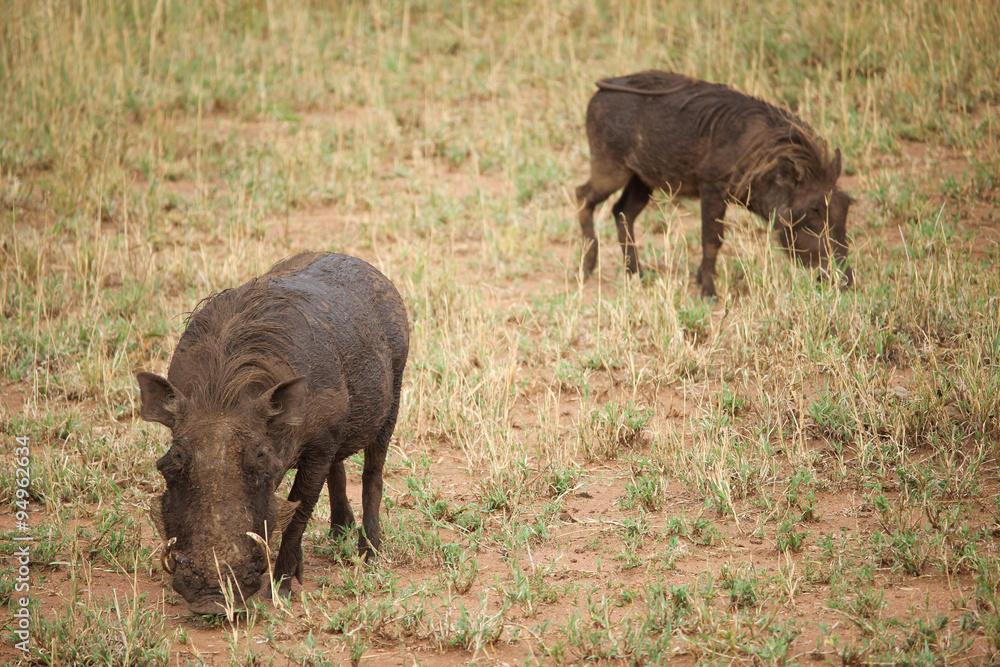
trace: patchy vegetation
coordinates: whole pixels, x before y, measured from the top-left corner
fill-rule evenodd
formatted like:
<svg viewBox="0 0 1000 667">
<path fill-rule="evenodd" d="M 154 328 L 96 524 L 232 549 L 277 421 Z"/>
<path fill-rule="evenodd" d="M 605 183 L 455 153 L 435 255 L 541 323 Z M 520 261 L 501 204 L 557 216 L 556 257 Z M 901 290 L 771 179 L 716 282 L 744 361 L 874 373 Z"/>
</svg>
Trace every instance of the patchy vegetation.
<svg viewBox="0 0 1000 667">
<path fill-rule="evenodd" d="M 998 12 L 986 2 L 705 3 L 621 6 L 598 2 L 464 4 L 429 1 L 319 7 L 276 3 L 11 3 L 0 23 L 0 309 L 0 431 L 8 454 L 19 435 L 31 439 L 33 661 L 40 664 L 406 664 L 731 663 L 929 664 L 1000 660 L 1000 408 L 1000 152 Z M 386 467 L 382 559 L 372 567 L 353 560 L 358 536 L 330 537 L 324 499 L 305 533 L 305 591 L 286 607 L 258 600 L 241 616 L 191 617 L 165 576 L 147 506 L 163 484 L 153 464 L 166 448 L 160 428 L 139 421 L 135 369 L 163 373 L 189 313 L 204 295 L 239 284 L 301 249 L 358 255 L 389 275 L 407 301 L 412 337 L 400 412 Z M 697 204 L 656 195 L 637 232 L 641 263 L 656 270 L 640 281 L 625 274 L 607 213 L 597 217 L 601 262 L 588 284 L 578 281 L 581 254 L 572 187 L 586 179 L 588 157 L 583 115 L 597 79 L 655 67 L 718 81 L 791 110 L 843 153 L 856 289 L 841 293 L 783 257 L 757 219 L 734 209 L 716 270 L 717 304 L 704 303 L 692 278 L 701 254 Z M 0 469 L 0 503 L 17 508 L 11 456 Z M 14 559 L 0 560 L 0 601 L 12 605 Z M 4 554 L 13 554 L 14 511 L 0 513 Z M 351 503 L 360 504 L 359 463 L 347 461 Z M 7 641 L 0 649 L 4 661 L 20 656 Z"/>
</svg>

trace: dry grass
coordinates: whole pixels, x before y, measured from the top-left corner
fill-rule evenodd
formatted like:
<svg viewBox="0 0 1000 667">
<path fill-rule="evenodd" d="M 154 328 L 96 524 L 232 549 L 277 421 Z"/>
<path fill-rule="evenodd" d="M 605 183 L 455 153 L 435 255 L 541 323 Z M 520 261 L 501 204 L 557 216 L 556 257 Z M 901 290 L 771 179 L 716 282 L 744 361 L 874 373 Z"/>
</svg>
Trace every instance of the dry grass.
<svg viewBox="0 0 1000 667">
<path fill-rule="evenodd" d="M 705 3 L 381 3 L 326 6 L 271 3 L 7 3 L 0 21 L 0 396 L 0 429 L 6 442 L 27 434 L 33 446 L 34 598 L 38 615 L 33 660 L 49 664 L 159 664 L 512 663 L 806 662 L 931 664 L 1000 659 L 998 444 L 1000 433 L 1000 225 L 999 11 L 989 2 Z M 349 562 L 350 549 L 326 536 L 319 515 L 307 535 L 306 593 L 287 612 L 261 603 L 241 622 L 189 618 L 162 576 L 145 506 L 161 482 L 153 463 L 163 449 L 163 429 L 138 422 L 133 370 L 164 371 L 188 311 L 206 294 L 242 282 L 288 254 L 309 248 L 347 252 L 370 261 L 391 277 L 407 299 L 413 343 L 387 477 L 385 559 L 372 570 Z M 641 261 L 660 270 L 644 283 L 624 278 L 606 212 L 599 218 L 602 266 L 593 280 L 581 285 L 573 190 L 588 173 L 582 117 L 595 79 L 654 66 L 717 80 L 791 108 L 845 154 L 858 289 L 837 293 L 785 259 L 755 219 L 735 210 L 719 266 L 719 303 L 702 303 L 690 277 L 700 251 L 695 203 L 660 199 L 639 218 Z M 0 500 L 14 507 L 12 466 L 0 466 Z M 0 581 L 2 599 L 12 600 L 10 560 Z"/>
</svg>

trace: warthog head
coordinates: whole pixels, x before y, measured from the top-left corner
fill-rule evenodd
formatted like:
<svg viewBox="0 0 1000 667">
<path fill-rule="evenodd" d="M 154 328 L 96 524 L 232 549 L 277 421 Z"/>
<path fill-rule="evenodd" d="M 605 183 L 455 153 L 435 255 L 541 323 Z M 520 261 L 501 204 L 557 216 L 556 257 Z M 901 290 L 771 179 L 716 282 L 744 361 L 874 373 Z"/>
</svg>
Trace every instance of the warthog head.
<svg viewBox="0 0 1000 667">
<path fill-rule="evenodd" d="M 184 395 L 165 378 L 149 373 L 137 373 L 141 394 L 141 417 L 147 421 L 162 423 L 172 430 L 172 444 L 156 464 L 166 483 L 165 493 L 152 499 L 151 515 L 164 543 L 162 563 L 172 578 L 172 586 L 196 613 L 221 613 L 230 605 L 238 609 L 261 588 L 263 575 L 268 572 L 268 557 L 264 546 L 284 530 L 298 505 L 274 495 L 287 465 L 279 458 L 281 434 L 302 421 L 306 398 L 307 382 L 301 377 L 278 384 L 250 398 L 238 400 L 222 411 L 215 402 Z"/>
<path fill-rule="evenodd" d="M 853 285 L 853 270 L 846 264 L 848 249 L 846 222 L 851 199 L 836 184 L 841 172 L 841 156 L 839 148 L 824 174 L 809 176 L 793 172 L 794 183 L 787 186 L 790 193 L 790 206 L 776 208 L 776 223 L 783 246 L 806 266 L 820 270 L 822 276 L 829 278 L 835 275 L 835 268 L 839 267 L 845 274 L 844 288 Z"/>
</svg>

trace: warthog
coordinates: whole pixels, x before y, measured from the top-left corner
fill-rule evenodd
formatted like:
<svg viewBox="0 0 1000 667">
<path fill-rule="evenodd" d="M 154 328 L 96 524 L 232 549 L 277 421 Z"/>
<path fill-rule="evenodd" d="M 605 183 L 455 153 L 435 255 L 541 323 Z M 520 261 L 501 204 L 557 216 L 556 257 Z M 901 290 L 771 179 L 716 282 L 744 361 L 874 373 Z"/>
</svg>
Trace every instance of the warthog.
<svg viewBox="0 0 1000 667">
<path fill-rule="evenodd" d="M 380 549 L 379 509 L 383 491 L 382 470 L 398 411 L 402 376 L 408 353 L 408 323 L 403 301 L 391 282 L 375 268 L 358 259 L 338 254 L 302 253 L 278 263 L 262 276 L 203 300 L 191 316 L 172 357 L 167 378 L 144 372 L 136 374 L 141 392 L 141 418 L 170 427 L 173 444 L 156 464 L 166 483 L 165 493 L 153 499 L 151 514 L 165 544 L 163 562 L 175 588 L 195 613 L 223 613 L 229 589 L 237 609 L 260 589 L 269 565 L 265 548 L 278 533 L 282 538 L 272 573 L 281 594 L 290 594 L 292 575 L 302 583 L 302 536 L 325 480 L 328 485 L 331 504 L 331 530 L 345 530 L 355 522 L 347 496 L 344 459 L 363 449 L 362 497 L 363 519 L 359 549 L 370 561 Z M 287 501 L 275 495 L 279 484 L 289 469 L 298 468 Z"/>
<path fill-rule="evenodd" d="M 728 201 L 738 202 L 766 220 L 773 217 L 783 248 L 807 265 L 832 275 L 831 257 L 843 265 L 847 257 L 846 219 L 851 199 L 835 185 L 842 169 L 840 149 L 828 160 L 825 145 L 815 137 L 809 127 L 791 113 L 725 87 L 669 72 L 649 71 L 600 81 L 588 107 L 586 124 L 591 154 L 591 179 L 576 190 L 580 223 L 586 247 L 583 268 L 585 276 L 592 273 L 599 255 L 593 222 L 594 208 L 623 186 L 625 190 L 612 209 L 627 271 L 639 272 L 632 225 L 657 187 L 675 195 L 701 198 L 703 258 L 697 276 L 703 297 L 715 297 L 714 279 L 716 260 L 724 235 L 723 219 Z M 853 270 L 844 265 L 845 287 L 853 283 Z"/>
</svg>

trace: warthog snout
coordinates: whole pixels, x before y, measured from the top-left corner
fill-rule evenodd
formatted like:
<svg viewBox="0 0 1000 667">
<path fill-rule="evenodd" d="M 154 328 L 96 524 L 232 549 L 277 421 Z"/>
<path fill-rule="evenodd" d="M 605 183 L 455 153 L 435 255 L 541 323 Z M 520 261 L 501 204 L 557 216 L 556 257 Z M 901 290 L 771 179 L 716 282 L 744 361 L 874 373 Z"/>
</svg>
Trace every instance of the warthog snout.
<svg viewBox="0 0 1000 667">
<path fill-rule="evenodd" d="M 217 553 L 214 549 L 188 553 L 182 552 L 171 545 L 164 555 L 165 569 L 172 574 L 172 588 L 184 598 L 192 612 L 203 614 L 225 613 L 227 609 L 243 609 L 246 602 L 260 591 L 267 568 L 265 553 L 249 536 L 243 536 L 230 544 L 222 554 Z"/>
</svg>

